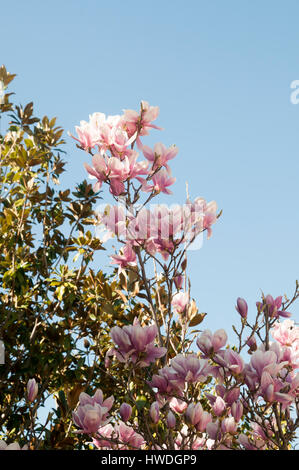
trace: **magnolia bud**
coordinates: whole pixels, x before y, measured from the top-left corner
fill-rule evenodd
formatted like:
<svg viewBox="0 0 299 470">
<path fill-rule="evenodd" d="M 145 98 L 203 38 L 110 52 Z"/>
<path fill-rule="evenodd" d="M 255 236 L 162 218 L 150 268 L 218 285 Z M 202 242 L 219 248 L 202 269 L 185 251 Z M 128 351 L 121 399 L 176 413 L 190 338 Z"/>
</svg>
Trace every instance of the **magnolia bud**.
<svg viewBox="0 0 299 470">
<path fill-rule="evenodd" d="M 243 414 L 243 406 L 241 402 L 239 401 L 235 402 L 234 402 L 231 407 L 231 413 L 234 418 L 236 422 L 239 422 Z"/>
<path fill-rule="evenodd" d="M 132 412 L 132 407 L 128 404 L 123 402 L 119 410 L 120 415 L 123 421 L 125 422 L 129 420 L 131 416 Z"/>
<path fill-rule="evenodd" d="M 222 414 L 226 407 L 226 403 L 225 402 L 222 398 L 218 396 L 213 406 L 213 410 L 216 416 L 220 416 Z"/>
<path fill-rule="evenodd" d="M 235 421 L 233 416 L 226 418 L 222 421 L 221 425 L 221 429 L 223 433 L 226 433 L 235 434 L 237 429 L 237 424 Z"/>
<path fill-rule="evenodd" d="M 27 384 L 27 397 L 29 402 L 33 402 L 35 399 L 37 395 L 38 391 L 38 385 L 35 380 L 36 379 L 29 379 L 28 383 Z"/>
<path fill-rule="evenodd" d="M 237 304 L 236 309 L 241 316 L 243 318 L 247 318 L 248 307 L 247 302 L 243 299 L 239 297 L 237 300 Z"/>
<path fill-rule="evenodd" d="M 167 415 L 167 422 L 166 420 L 167 425 L 170 429 L 174 428 L 176 425 L 176 420 L 175 415 L 171 412 L 173 411 L 169 411 Z"/>
<path fill-rule="evenodd" d="M 159 420 L 159 406 L 158 402 L 153 402 L 151 406 L 149 412 L 151 418 L 154 423 L 157 424 Z"/>
<path fill-rule="evenodd" d="M 256 341 L 254 335 L 250 336 L 247 340 L 246 343 L 249 347 L 250 348 L 250 352 L 252 352 L 256 351 L 257 347 Z"/>
<path fill-rule="evenodd" d="M 182 288 L 183 282 L 183 277 L 182 275 L 178 275 L 174 277 L 173 280 L 177 289 L 178 289 Z"/>
</svg>

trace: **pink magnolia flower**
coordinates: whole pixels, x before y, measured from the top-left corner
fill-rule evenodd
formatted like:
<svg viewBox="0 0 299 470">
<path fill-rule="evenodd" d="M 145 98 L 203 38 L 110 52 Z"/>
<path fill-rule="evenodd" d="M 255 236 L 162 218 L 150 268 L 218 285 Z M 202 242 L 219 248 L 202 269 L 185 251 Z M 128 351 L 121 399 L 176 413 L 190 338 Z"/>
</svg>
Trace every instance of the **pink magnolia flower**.
<svg viewBox="0 0 299 470">
<path fill-rule="evenodd" d="M 221 430 L 223 433 L 236 434 L 237 430 L 237 424 L 235 421 L 233 416 L 229 416 L 231 417 L 224 418 L 224 419 L 221 424 Z"/>
<path fill-rule="evenodd" d="M 167 415 L 166 423 L 168 428 L 172 429 L 175 428 L 176 424 L 176 420 L 175 415 L 171 412 L 173 411 L 169 411 Z"/>
<path fill-rule="evenodd" d="M 125 422 L 129 420 L 131 416 L 132 412 L 132 407 L 128 404 L 123 402 L 119 410 L 120 415 L 123 421 Z"/>
<path fill-rule="evenodd" d="M 28 446 L 26 445 L 25 445 L 21 448 L 19 444 L 20 443 L 14 442 L 10 444 L 7 444 L 5 441 L 1 440 L 0 441 L 0 451 L 3 450 L 18 450 L 16 451 L 24 450 L 28 450 Z"/>
<path fill-rule="evenodd" d="M 268 350 L 269 351 L 256 350 L 258 351 L 254 352 L 251 358 L 250 365 L 252 370 L 254 370 L 258 378 L 260 379 L 264 370 L 269 370 L 269 369 L 273 370 L 273 366 L 276 370 L 277 362 L 277 357 L 274 351 Z"/>
<path fill-rule="evenodd" d="M 221 416 L 223 412 L 224 412 L 226 408 L 226 404 L 224 400 L 219 396 L 218 396 L 215 401 L 213 407 L 212 407 L 214 412 L 216 416 Z"/>
<path fill-rule="evenodd" d="M 172 299 L 171 304 L 173 308 L 176 313 L 181 314 L 185 311 L 187 304 L 188 306 L 189 300 L 189 294 L 186 292 L 179 292 L 175 294 L 174 295 Z"/>
<path fill-rule="evenodd" d="M 152 163 L 153 171 L 160 167 L 165 167 L 168 172 L 170 171 L 168 164 L 168 161 L 172 159 L 176 156 L 178 152 L 178 148 L 174 145 L 168 148 L 162 143 L 156 143 L 153 149 L 145 145 L 142 146 L 142 151 L 147 160 Z"/>
<path fill-rule="evenodd" d="M 208 432 L 209 437 L 215 441 L 221 438 L 221 427 L 219 421 L 213 422 L 212 421 L 207 424 L 206 428 L 207 434 Z"/>
<path fill-rule="evenodd" d="M 120 450 L 131 449 L 139 449 L 146 443 L 141 435 L 134 431 L 134 429 L 128 426 L 124 423 L 121 420 L 114 428 L 116 435 L 116 439 L 122 443 L 116 447 Z"/>
<path fill-rule="evenodd" d="M 124 268 L 126 268 L 130 266 L 135 266 L 137 265 L 136 260 L 136 254 L 134 250 L 132 248 L 130 244 L 126 244 L 122 250 L 122 254 L 114 255 L 111 256 L 112 260 L 112 264 L 117 264 L 119 267 L 118 273 L 123 272 Z"/>
<path fill-rule="evenodd" d="M 183 381 L 189 383 L 193 383 L 201 381 L 204 382 L 210 374 L 212 368 L 209 365 L 207 360 L 200 359 L 194 354 L 182 355 L 184 354 L 179 354 L 171 360 L 171 367 L 175 372 L 177 376 L 178 381 Z"/>
<path fill-rule="evenodd" d="M 123 123 L 124 127 L 128 133 L 129 137 L 138 132 L 139 136 L 148 135 L 150 128 L 154 128 L 160 130 L 161 128 L 151 123 L 158 118 L 159 111 L 159 106 L 150 106 L 148 102 L 142 100 L 141 105 L 141 114 L 133 110 L 124 110 Z"/>
<path fill-rule="evenodd" d="M 124 209 L 121 205 L 116 206 L 106 206 L 104 213 L 100 215 L 102 224 L 106 227 L 106 232 L 103 238 L 103 241 L 107 241 L 107 240 L 115 235 L 120 238 L 125 237 L 127 232 L 126 223 L 126 215 Z"/>
<path fill-rule="evenodd" d="M 244 362 L 241 356 L 235 351 L 231 349 L 227 349 L 225 350 L 219 350 L 215 358 L 215 361 L 222 366 L 225 370 L 230 372 L 233 374 L 239 375 L 243 370 L 244 368 Z"/>
<path fill-rule="evenodd" d="M 248 436 L 242 433 L 243 434 L 240 434 L 238 438 L 238 442 L 247 450 L 261 450 L 265 449 L 265 441 L 260 439 L 254 439 L 250 436 Z"/>
<path fill-rule="evenodd" d="M 83 120 L 84 121 L 80 121 L 80 126 L 75 126 L 75 130 L 76 130 L 78 137 L 78 138 L 74 137 L 73 135 L 69 133 L 71 137 L 79 142 L 81 148 L 87 151 L 88 151 L 95 147 L 98 142 L 99 138 L 99 135 L 97 127 L 95 126 L 93 121 L 87 122 Z"/>
<path fill-rule="evenodd" d="M 196 343 L 198 347 L 205 355 L 209 355 L 211 353 L 217 352 L 224 347 L 227 341 L 227 335 L 224 329 L 218 329 L 213 335 L 210 330 L 205 330 L 197 339 Z"/>
<path fill-rule="evenodd" d="M 33 402 L 35 399 L 38 393 L 38 385 L 35 380 L 34 377 L 33 379 L 29 379 L 27 385 L 27 397 L 29 402 Z"/>
<path fill-rule="evenodd" d="M 154 342 L 158 332 L 156 325 L 141 327 L 137 319 L 135 319 L 133 325 L 125 326 L 122 328 L 116 326 L 111 329 L 110 335 L 113 341 L 118 346 L 108 351 L 109 355 L 115 355 L 120 362 L 124 362 L 131 361 L 141 367 L 147 367 L 148 365 L 166 354 L 166 348 L 162 347 L 156 347 Z"/>
<path fill-rule="evenodd" d="M 97 181 L 94 186 L 93 189 L 95 192 L 99 191 L 101 187 L 103 182 L 107 180 L 108 174 L 108 166 L 105 158 L 100 154 L 95 154 L 92 158 L 92 166 L 91 166 L 86 163 L 84 163 L 85 168 L 89 174 L 91 179 L 96 179 Z"/>
<path fill-rule="evenodd" d="M 172 397 L 169 401 L 169 405 L 171 409 L 177 413 L 183 413 L 184 411 L 187 407 L 188 406 L 186 402 L 182 400 L 175 397 Z"/>
<path fill-rule="evenodd" d="M 129 177 L 132 178 L 137 178 L 140 182 L 140 175 L 147 175 L 148 173 L 148 167 L 149 165 L 147 161 L 145 161 L 137 162 L 138 154 L 139 153 L 133 150 L 131 150 L 127 152 L 127 156 L 129 164 Z"/>
<path fill-rule="evenodd" d="M 236 422 L 239 422 L 241 418 L 243 415 L 243 410 L 244 412 L 243 406 L 241 402 L 242 401 L 237 401 L 233 403 L 231 407 L 231 413 L 234 418 Z"/>
<path fill-rule="evenodd" d="M 203 411 L 200 417 L 200 419 L 196 426 L 196 428 L 199 432 L 203 432 L 205 431 L 208 424 L 209 423 L 212 421 L 212 416 L 209 412 L 205 411 Z"/>
<path fill-rule="evenodd" d="M 247 303 L 244 299 L 239 297 L 237 300 L 237 304 L 236 309 L 241 316 L 242 318 L 246 318 L 247 316 L 248 311 L 248 307 Z"/>
<path fill-rule="evenodd" d="M 175 285 L 178 290 L 182 288 L 183 282 L 184 279 L 182 275 L 178 275 L 173 278 L 173 280 Z"/>
<path fill-rule="evenodd" d="M 259 311 L 267 312 L 270 318 L 279 318 L 280 316 L 285 317 L 287 318 L 291 316 L 291 313 L 281 310 L 282 302 L 282 296 L 278 296 L 278 297 L 274 299 L 271 295 L 267 295 L 266 297 L 263 297 L 263 302 L 257 302 L 257 307 Z"/>
<path fill-rule="evenodd" d="M 161 369 L 159 369 L 158 374 L 153 374 L 151 382 L 147 382 L 153 389 L 157 389 L 159 394 L 163 395 L 165 394 L 171 397 L 170 401 L 170 405 L 171 409 L 179 413 L 183 411 L 187 405 L 183 402 L 182 402 L 171 396 L 175 390 L 176 394 L 181 395 L 185 384 L 183 379 L 179 380 L 176 372 L 172 367 L 166 366 Z M 179 410 L 182 409 L 182 411 Z"/>
<path fill-rule="evenodd" d="M 211 201 L 213 202 L 208 203 L 206 209 L 205 208 L 205 213 L 203 221 L 203 228 L 207 230 L 208 235 L 207 237 L 208 239 L 212 236 L 212 231 L 211 226 L 216 222 L 217 218 L 216 211 L 217 213 L 217 205 L 215 201 Z"/>
<path fill-rule="evenodd" d="M 127 154 L 130 146 L 135 140 L 137 136 L 137 133 L 133 134 L 129 139 L 127 132 L 122 129 L 122 128 L 118 126 L 113 126 L 110 131 L 110 135 L 108 140 L 110 149 L 112 154 L 122 157 Z M 118 124 L 122 124 L 122 120 Z"/>
<path fill-rule="evenodd" d="M 99 388 L 92 397 L 87 394 L 82 392 L 79 397 L 79 405 L 76 412 L 72 414 L 75 425 L 81 429 L 76 433 L 84 433 L 88 434 L 92 433 L 96 433 L 100 427 L 104 426 L 109 423 L 108 413 L 112 406 L 114 401 L 114 397 L 112 396 L 104 400 L 102 391 Z"/>
<path fill-rule="evenodd" d="M 185 412 L 185 416 L 188 422 L 194 426 L 198 424 L 200 420 L 203 413 L 203 409 L 201 404 L 199 403 L 196 404 L 192 403 L 188 405 L 188 407 Z"/>
<path fill-rule="evenodd" d="M 149 192 L 156 191 L 154 192 L 159 193 L 161 192 L 167 194 L 172 194 L 172 192 L 167 188 L 176 182 L 176 178 L 170 177 L 168 173 L 165 169 L 161 169 L 156 173 L 152 176 L 152 180 L 153 184 L 152 185 L 148 184 L 146 180 L 139 178 L 140 182 L 142 182 L 142 190 L 145 192 Z"/>
<path fill-rule="evenodd" d="M 93 405 L 87 404 L 79 406 L 77 411 L 73 413 L 73 418 L 74 422 L 80 429 L 77 433 L 87 433 L 85 434 L 95 433 L 98 431 L 99 427 L 104 426 L 107 422 L 106 417 L 108 409 L 97 404 Z"/>
<path fill-rule="evenodd" d="M 257 347 L 257 345 L 256 340 L 254 335 L 252 335 L 247 338 L 246 343 L 249 347 L 249 351 L 252 352 L 256 351 Z"/>
<path fill-rule="evenodd" d="M 287 319 L 282 322 L 276 321 L 273 327 L 270 331 L 274 339 L 279 342 L 282 346 L 293 347 L 299 347 L 299 327 L 295 325 L 295 321 Z"/>
<path fill-rule="evenodd" d="M 104 449 L 109 449 L 113 446 L 113 442 L 110 440 L 114 438 L 113 437 L 114 430 L 113 426 L 109 423 L 109 424 L 99 428 L 97 432 L 97 436 L 93 439 L 93 443 L 97 448 Z"/>
<path fill-rule="evenodd" d="M 150 417 L 153 422 L 153 423 L 157 424 L 159 422 L 160 416 L 159 405 L 157 401 L 151 404 L 149 412 Z"/>
</svg>

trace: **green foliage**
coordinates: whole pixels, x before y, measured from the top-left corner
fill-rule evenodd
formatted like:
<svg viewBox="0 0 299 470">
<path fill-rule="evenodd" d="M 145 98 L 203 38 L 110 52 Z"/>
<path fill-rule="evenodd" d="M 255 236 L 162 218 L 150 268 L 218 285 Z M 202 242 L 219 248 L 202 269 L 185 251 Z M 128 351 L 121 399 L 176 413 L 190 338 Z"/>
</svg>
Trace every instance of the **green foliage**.
<svg viewBox="0 0 299 470">
<path fill-rule="evenodd" d="M 65 170 L 66 163 L 62 158 L 63 130 L 56 125 L 56 118 L 44 117 L 40 119 L 34 116 L 33 102 L 23 108 L 10 102 L 11 93 L 6 93 L 6 88 L 14 77 L 2 66 L 0 70 L 0 80 L 5 86 L 5 94 L 0 105 L 0 118 L 10 117 L 9 128 L 0 138 L 0 337 L 5 346 L 5 364 L 0 365 L 0 428 L 7 441 L 29 442 L 36 448 L 73 448 L 81 439 L 69 435 L 72 412 L 75 408 L 81 391 L 89 391 L 100 385 L 105 394 L 116 388 L 107 375 L 103 363 L 105 354 L 109 346 L 109 332 L 111 325 L 116 323 L 123 325 L 129 321 L 124 311 L 124 299 L 116 282 L 110 280 L 101 270 L 94 272 L 91 264 L 97 251 L 103 249 L 99 240 L 92 235 L 95 218 L 92 208 L 102 196 L 93 192 L 91 185 L 84 181 L 76 188 L 60 189 L 59 178 Z M 50 413 L 46 427 L 32 423 L 38 407 L 43 406 L 49 394 L 56 397 L 57 409 Z M 33 376 L 40 385 L 37 402 L 30 406 L 26 401 L 26 384 Z"/>
</svg>

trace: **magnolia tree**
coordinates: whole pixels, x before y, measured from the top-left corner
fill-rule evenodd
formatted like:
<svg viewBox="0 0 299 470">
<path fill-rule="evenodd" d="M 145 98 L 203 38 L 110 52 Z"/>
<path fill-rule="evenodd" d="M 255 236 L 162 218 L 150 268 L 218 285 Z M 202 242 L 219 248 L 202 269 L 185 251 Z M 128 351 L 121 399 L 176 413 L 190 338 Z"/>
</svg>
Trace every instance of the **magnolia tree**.
<svg viewBox="0 0 299 470">
<path fill-rule="evenodd" d="M 298 386 L 299 329 L 291 318 L 290 307 L 299 295 L 298 282 L 293 297 L 264 295 L 256 304 L 255 312 L 249 313 L 246 300 L 238 297 L 236 304 L 238 326 L 232 327 L 236 335 L 236 345 L 227 345 L 228 335 L 222 328 L 214 332 L 197 326 L 205 321 L 205 314 L 199 312 L 191 293 L 191 284 L 187 271 L 187 251 L 206 234 L 208 239 L 220 214 L 214 201 L 208 203 L 200 196 L 193 201 L 188 197 L 183 205 L 167 206 L 152 203 L 160 193 L 171 194 L 169 187 L 176 181 L 171 175 L 170 162 L 178 153 L 177 147 L 156 143 L 152 149 L 143 142 L 152 129 L 160 130 L 155 123 L 160 109 L 142 101 L 139 111 L 125 110 L 122 115 L 110 116 L 97 112 L 76 127 L 76 145 L 86 153 L 85 169 L 94 182 L 92 189 L 85 182 L 80 194 L 88 208 L 84 223 L 95 225 L 95 232 L 84 234 L 77 207 L 66 198 L 66 208 L 58 207 L 62 223 L 71 206 L 75 224 L 68 238 L 48 256 L 51 245 L 47 237 L 39 249 L 45 272 L 37 274 L 40 283 L 29 286 L 27 296 L 34 291 L 40 305 L 46 306 L 46 315 L 29 306 L 32 329 L 23 341 L 30 354 L 30 339 L 33 334 L 35 355 L 54 354 L 42 344 L 48 327 L 60 335 L 66 330 L 67 346 L 61 341 L 51 367 L 44 373 L 40 364 L 16 362 L 14 374 L 6 368 L 1 393 L 9 395 L 0 411 L 5 415 L 1 448 L 131 449 L 220 450 L 230 449 L 263 450 L 290 449 L 295 442 L 299 408 Z M 94 258 L 94 249 L 102 248 L 110 237 L 117 242 L 117 251 L 110 254 L 113 271 L 110 276 L 94 272 L 88 265 Z M 32 122 L 33 131 L 20 119 L 14 123 L 16 133 L 30 133 L 30 147 L 39 147 L 38 130 L 46 128 Z M 55 396 L 57 403 L 44 425 L 39 423 L 39 410 L 48 395 Z M 1 139 L 6 161 L 10 153 L 24 155 L 23 149 L 13 147 L 19 141 L 7 136 Z M 96 211 L 97 197 L 106 187 L 115 203 Z M 12 405 L 14 416 L 22 412 L 26 417 L 16 429 L 8 423 Z M 68 252 L 77 250 L 73 264 L 82 255 L 81 266 L 71 268 L 61 262 L 68 260 Z M 38 162 L 44 169 L 48 153 L 47 149 Z M 46 214 L 53 201 L 53 194 L 39 217 Z M 7 309 L 16 309 L 8 292 Z M 19 367 L 21 379 L 21 385 L 14 383 Z M 2 69 L 2 82 L 7 85 L 7 72 Z M 5 331 L 5 320 L 2 337 L 14 344 Z M 37 176 L 31 174 L 31 190 L 35 185 Z M 27 219 L 33 209 L 24 205 Z M 50 171 L 48 166 L 45 182 L 49 185 Z M 1 107 L 9 106 L 7 94 Z M 2 278 L 12 267 L 7 264 Z M 78 345 L 84 339 L 85 352 Z M 22 321 L 12 316 L 11 323 Z M 49 220 L 45 227 L 49 238 Z M 14 160 L 6 163 L 10 170 Z M 73 236 L 78 229 L 80 237 Z M 58 375 L 61 368 L 65 376 Z"/>
</svg>

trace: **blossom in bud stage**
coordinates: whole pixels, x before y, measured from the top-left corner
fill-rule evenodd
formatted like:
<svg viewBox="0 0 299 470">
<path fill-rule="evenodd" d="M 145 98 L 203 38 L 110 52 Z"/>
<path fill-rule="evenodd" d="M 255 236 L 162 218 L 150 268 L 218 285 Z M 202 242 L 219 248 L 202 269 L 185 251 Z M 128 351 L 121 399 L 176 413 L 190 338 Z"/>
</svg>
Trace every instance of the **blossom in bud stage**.
<svg viewBox="0 0 299 470">
<path fill-rule="evenodd" d="M 199 432 L 203 432 L 206 430 L 207 424 L 211 422 L 212 420 L 212 416 L 209 412 L 205 411 L 203 411 L 200 417 L 200 419 L 196 426 L 196 428 Z"/>
<path fill-rule="evenodd" d="M 221 416 L 223 412 L 224 412 L 226 408 L 226 404 L 224 400 L 219 396 L 218 396 L 215 401 L 213 407 L 212 407 L 214 412 L 216 416 Z"/>
<path fill-rule="evenodd" d="M 237 300 L 237 304 L 236 309 L 243 319 L 247 318 L 248 308 L 247 302 L 242 298 L 239 297 Z"/>
<path fill-rule="evenodd" d="M 225 399 L 226 403 L 230 406 L 231 405 L 236 401 L 237 401 L 240 395 L 240 388 L 238 387 L 234 387 L 234 388 L 228 391 L 225 395 Z"/>
<path fill-rule="evenodd" d="M 175 286 L 178 290 L 182 288 L 183 283 L 183 279 L 184 279 L 182 275 L 178 275 L 173 278 L 173 279 Z"/>
<path fill-rule="evenodd" d="M 159 406 L 158 402 L 153 402 L 150 407 L 149 413 L 150 417 L 153 422 L 153 423 L 157 424 L 159 420 L 160 413 L 159 412 Z"/>
<path fill-rule="evenodd" d="M 123 421 L 125 422 L 129 420 L 131 416 L 132 412 L 132 407 L 128 404 L 123 402 L 119 410 L 120 415 Z"/>
<path fill-rule="evenodd" d="M 234 419 L 234 417 L 230 416 L 231 417 L 224 418 L 224 419 L 221 424 L 221 430 L 224 434 L 225 433 L 235 434 L 237 430 L 237 424 Z"/>
<path fill-rule="evenodd" d="M 185 415 L 188 422 L 193 425 L 197 425 L 199 422 L 201 418 L 203 411 L 203 409 L 200 403 L 195 404 L 193 403 L 192 403 L 188 405 L 188 407 L 185 412 Z"/>
<path fill-rule="evenodd" d="M 175 416 L 172 411 L 169 411 L 167 415 L 166 423 L 168 428 L 172 429 L 175 428 L 176 424 L 176 420 Z"/>
<path fill-rule="evenodd" d="M 166 354 L 166 348 L 162 347 L 156 347 L 154 342 L 158 332 L 156 325 L 142 327 L 136 318 L 133 325 L 124 326 L 123 328 L 116 326 L 111 329 L 110 335 L 113 341 L 117 346 L 117 348 L 113 348 L 108 352 L 108 356 L 115 355 L 120 362 L 124 362 L 131 361 L 141 367 L 147 367 L 148 365 Z"/>
<path fill-rule="evenodd" d="M 243 406 L 241 402 L 242 401 L 236 401 L 238 402 L 234 402 L 231 407 L 231 413 L 234 418 L 236 422 L 239 422 L 241 418 L 243 415 L 243 410 L 244 412 Z"/>
<path fill-rule="evenodd" d="M 36 379 L 29 379 L 27 385 L 27 397 L 29 402 L 33 402 L 35 399 L 38 393 L 38 385 L 35 380 Z"/>
<path fill-rule="evenodd" d="M 206 427 L 206 431 L 211 439 L 215 440 L 220 439 L 221 436 L 220 425 L 217 421 L 215 422 L 209 422 Z"/>
<path fill-rule="evenodd" d="M 189 300 L 189 294 L 186 292 L 179 292 L 175 294 L 174 293 L 171 304 L 173 308 L 176 313 L 181 314 L 185 311 L 187 304 L 188 306 Z"/>
</svg>

